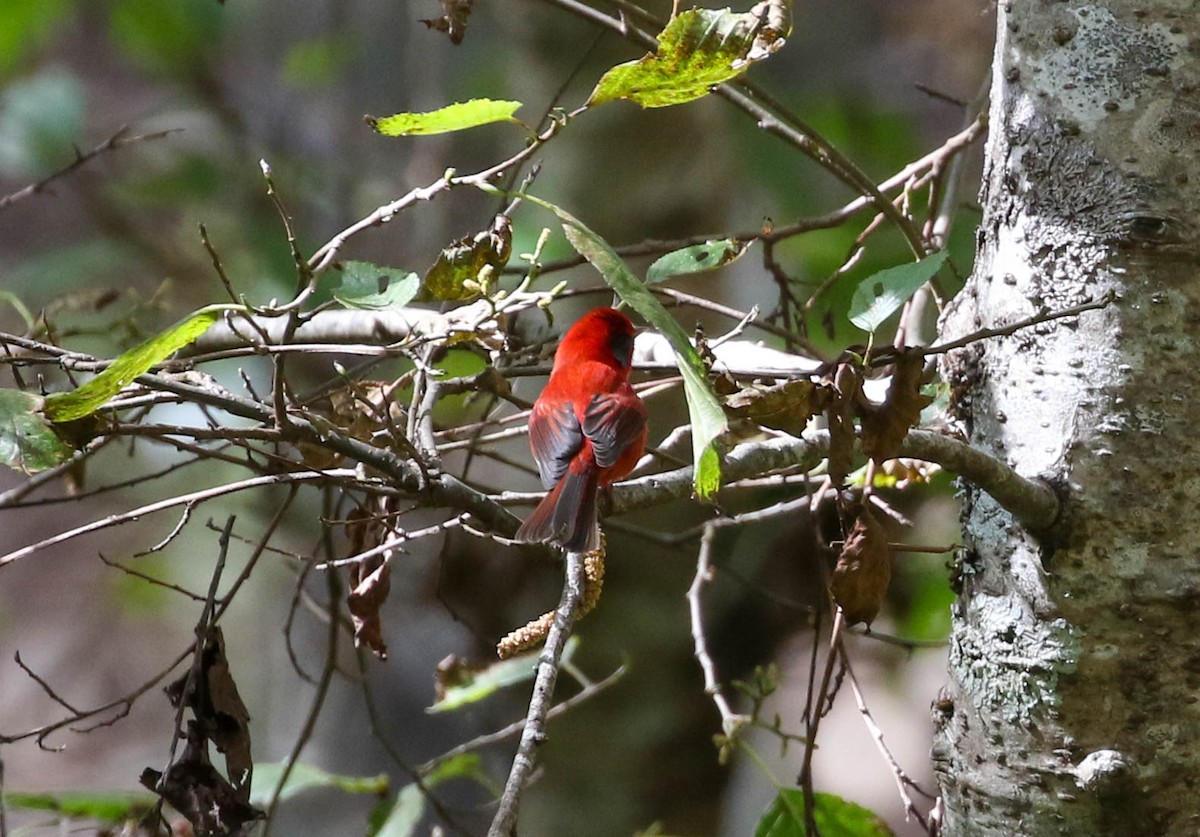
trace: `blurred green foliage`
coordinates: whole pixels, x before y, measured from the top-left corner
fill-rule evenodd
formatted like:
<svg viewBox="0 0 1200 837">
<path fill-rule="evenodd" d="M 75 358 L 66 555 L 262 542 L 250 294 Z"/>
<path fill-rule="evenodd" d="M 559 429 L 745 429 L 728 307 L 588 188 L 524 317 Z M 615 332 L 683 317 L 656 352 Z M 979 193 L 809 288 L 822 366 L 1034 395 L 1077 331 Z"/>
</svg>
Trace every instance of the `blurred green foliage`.
<svg viewBox="0 0 1200 837">
<path fill-rule="evenodd" d="M 0 105 L 0 173 L 10 176 L 42 177 L 70 159 L 83 129 L 84 117 L 84 90 L 78 78 L 64 69 L 51 67 L 29 77 L 14 81 L 5 87 Z"/>
<path fill-rule="evenodd" d="M 0 81 L 20 65 L 27 56 L 42 46 L 53 32 L 55 25 L 60 23 L 66 12 L 72 5 L 72 0 L 6 0 L 0 7 Z"/>
<path fill-rule="evenodd" d="M 146 70 L 171 76 L 184 77 L 200 68 L 216 54 L 226 17 L 220 4 L 208 0 L 182 0 L 166 3 L 155 0 L 113 0 L 109 20 L 113 39 L 123 54 Z"/>
</svg>

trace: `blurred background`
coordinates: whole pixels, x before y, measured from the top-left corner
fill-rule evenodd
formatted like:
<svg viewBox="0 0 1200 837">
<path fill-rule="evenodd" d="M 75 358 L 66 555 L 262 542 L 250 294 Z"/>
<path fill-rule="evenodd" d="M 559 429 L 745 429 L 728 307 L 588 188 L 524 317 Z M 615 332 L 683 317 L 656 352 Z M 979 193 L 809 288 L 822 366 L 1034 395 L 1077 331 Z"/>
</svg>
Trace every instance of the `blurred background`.
<svg viewBox="0 0 1200 837">
<path fill-rule="evenodd" d="M 449 167 L 472 173 L 520 150 L 524 132 L 505 123 L 447 136 L 398 139 L 373 134 L 362 116 L 428 110 L 476 96 L 519 100 L 530 124 L 549 108 L 582 104 L 604 69 L 644 52 L 552 2 L 478 2 L 459 46 L 419 21 L 442 14 L 436 1 L 248 0 L 6 0 L 0 10 L 0 196 L 39 180 L 118 132 L 168 134 L 104 153 L 42 193 L 0 210 L 0 330 L 25 334 L 24 312 L 43 313 L 61 344 L 107 358 L 224 293 L 197 231 L 203 223 L 236 289 L 255 302 L 289 298 L 296 278 L 282 222 L 266 193 L 259 160 L 267 160 L 305 255 L 378 206 L 437 179 Z M 802 749 L 754 737 L 765 764 L 741 757 L 719 766 L 712 738 L 720 724 L 694 661 L 685 594 L 695 571 L 695 541 L 671 547 L 641 531 L 679 532 L 711 514 L 696 504 L 680 503 L 613 522 L 604 597 L 582 624 L 575 665 L 594 681 L 625 665 L 620 682 L 551 724 L 540 780 L 525 797 L 522 834 L 749 835 L 780 781 L 795 782 Z M 160 516 L 47 551 L 0 571 L 0 737 L 52 722 L 64 712 L 14 663 L 14 652 L 72 706 L 91 707 L 133 690 L 188 646 L 200 605 L 109 568 L 98 554 L 202 592 L 213 570 L 218 528 L 231 513 L 247 538 L 262 531 L 286 494 L 281 488 L 203 507 L 168 549 L 133 559 L 168 534 L 179 518 Z M 395 788 L 410 780 L 380 744 L 381 735 L 410 767 L 523 716 L 528 691 L 515 688 L 456 713 L 429 716 L 437 663 L 448 655 L 486 662 L 500 636 L 555 605 L 561 573 L 547 561 L 454 533 L 418 542 L 393 565 L 392 594 L 383 614 L 390 659 L 356 661 L 348 639 L 338 649 L 341 668 L 301 761 L 344 775 L 392 774 Z M 685 106 L 645 111 L 620 101 L 585 114 L 544 150 L 534 192 L 570 210 L 615 245 L 780 225 L 838 208 L 855 195 L 725 101 L 712 97 Z M 988 72 L 993 20 L 985 0 L 845 3 L 801 3 L 787 46 L 748 74 L 879 181 L 958 131 Z M 709 636 L 722 680 L 748 678 L 757 665 L 779 664 L 782 685 L 767 707 L 798 732 L 810 666 L 812 609 L 820 603 L 818 529 L 833 522 L 800 518 L 724 532 L 716 547 L 717 578 L 706 590 Z M 320 496 L 302 491 L 246 589 L 223 622 L 230 665 L 250 713 L 255 761 L 286 759 L 309 712 L 313 687 L 296 673 L 284 642 L 302 557 L 317 550 Z M 901 554 L 878 630 L 921 647 L 854 636 L 848 641 L 871 710 L 902 767 L 929 791 L 929 706 L 942 682 L 950 600 L 945 555 Z M 31 740 L 0 746 L 5 790 L 136 789 L 141 770 L 165 765 L 175 711 L 155 687 L 121 721 L 86 733 L 57 732 L 42 750 Z M 164 470 L 148 485 L 72 500 L 55 484 L 0 512 L 0 550 L 7 551 L 71 526 L 238 475 L 169 469 L 177 456 L 147 445 L 120 445 L 89 464 L 89 488 Z M 498 205 L 479 193 L 456 190 L 352 239 L 342 256 L 423 272 L 450 241 L 485 228 Z M 821 729 L 815 785 L 876 810 L 899 834 L 919 833 L 905 818 L 892 778 L 847 690 Z M 859 339 L 843 313 L 856 281 L 906 257 L 900 237 L 886 231 L 808 315 L 814 342 L 830 354 Z M 362 834 L 374 798 L 320 789 L 283 804 L 276 834 Z M 841 265 L 868 217 L 789 240 L 773 253 L 798 292 L 817 287 Z M 673 281 L 675 288 L 741 308 L 776 306 L 778 287 L 753 253 L 725 270 Z M 916 524 L 891 538 L 947 546 L 958 538 L 952 486 L 947 479 L 888 497 Z M 438 791 L 462 831 L 481 834 L 490 818 L 489 795 L 477 783 L 456 781 Z M 327 650 L 319 608 L 298 609 L 290 640 L 301 669 L 318 673 Z M 977 174 L 968 173 L 950 250 L 960 270 L 970 269 Z M 534 488 L 532 477 L 486 461 L 472 466 L 471 479 L 484 487 Z M 555 308 L 555 326 L 532 314 L 522 327 L 533 340 L 560 328 L 604 296 Z M 514 253 L 528 252 L 549 217 L 524 208 L 515 217 Z M 681 398 L 653 403 L 652 442 L 686 419 Z M 720 334 L 734 324 L 702 311 L 678 309 L 681 324 Z M 484 772 L 501 785 L 512 743 L 482 750 Z M 726 499 L 733 511 L 784 498 L 761 489 Z M 603 284 L 589 268 L 547 276 L 583 289 Z M 474 405 L 455 402 L 438 414 L 445 426 L 468 420 Z M 314 387 L 332 374 L 327 357 L 298 371 Z M 380 712 L 376 732 L 363 708 L 364 677 Z M 547 260 L 572 254 L 560 234 L 547 245 Z M 317 574 L 302 584 L 316 603 L 328 595 Z M 413 529 L 444 518 L 422 511 L 405 521 Z M 243 543 L 231 551 L 230 579 L 250 550 Z M 540 382 L 524 380 L 517 392 L 532 400 Z M 0 493 L 25 481 L 5 469 Z M 251 379 L 265 380 L 269 370 L 242 363 Z M 49 821 L 10 811 L 18 826 Z M 507 452 L 523 461 L 523 439 Z M 670 3 L 646 4 L 663 17 Z"/>
</svg>

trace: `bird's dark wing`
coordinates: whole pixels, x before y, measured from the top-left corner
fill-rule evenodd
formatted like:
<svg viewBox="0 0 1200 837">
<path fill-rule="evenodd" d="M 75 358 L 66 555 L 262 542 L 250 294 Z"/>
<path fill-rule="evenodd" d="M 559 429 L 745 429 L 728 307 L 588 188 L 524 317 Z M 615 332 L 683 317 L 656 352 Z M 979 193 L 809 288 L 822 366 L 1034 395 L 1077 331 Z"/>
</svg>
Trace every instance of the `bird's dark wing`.
<svg viewBox="0 0 1200 837">
<path fill-rule="evenodd" d="M 597 465 L 602 468 L 612 467 L 621 456 L 640 436 L 646 424 L 646 413 L 644 405 L 633 392 L 604 393 L 594 396 L 586 409 L 581 429 L 582 435 L 591 440 Z"/>
<path fill-rule="evenodd" d="M 529 429 L 531 447 L 543 486 L 548 489 L 552 488 L 566 471 L 571 460 L 576 456 L 583 446 L 584 435 L 571 404 L 566 402 L 550 406 L 539 400 L 531 412 Z"/>
</svg>

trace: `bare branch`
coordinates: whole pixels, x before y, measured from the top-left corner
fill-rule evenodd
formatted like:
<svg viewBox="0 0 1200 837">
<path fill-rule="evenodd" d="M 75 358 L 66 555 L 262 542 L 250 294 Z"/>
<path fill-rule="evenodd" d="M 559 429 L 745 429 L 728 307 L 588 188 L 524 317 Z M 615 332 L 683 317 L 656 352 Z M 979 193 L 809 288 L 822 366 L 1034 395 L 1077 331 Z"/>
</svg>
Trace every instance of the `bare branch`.
<svg viewBox="0 0 1200 837">
<path fill-rule="evenodd" d="M 263 837 L 269 837 L 283 789 L 304 747 L 311 737 L 337 667 L 337 653 L 339 622 L 337 617 L 342 591 L 340 577 L 335 572 L 326 575 L 329 599 L 330 617 L 328 626 L 326 655 L 321 675 L 304 725 L 294 744 L 274 789 L 267 809 Z"/>
<path fill-rule="evenodd" d="M 419 766 L 418 772 L 424 776 L 433 771 L 440 765 L 458 756 L 505 740 L 523 731 L 528 721 L 524 718 L 496 731 L 479 736 L 455 747 Z M 547 714 L 547 722 L 563 714 L 619 681 L 628 670 L 623 664 L 600 681 L 588 684 L 578 693 L 553 706 Z"/>
<path fill-rule="evenodd" d="M 710 521 L 704 528 L 697 560 L 696 573 L 687 594 L 694 647 L 694 655 L 702 670 L 704 677 L 705 691 L 712 699 L 721 717 L 724 735 L 732 740 L 740 729 L 751 721 L 750 717 L 734 712 L 723 691 L 721 683 L 717 676 L 715 665 L 708 650 L 705 634 L 701 597 L 702 587 L 712 578 L 711 551 L 718 527 Z"/>
<path fill-rule="evenodd" d="M 584 554 L 571 552 L 566 554 L 564 586 L 561 599 L 539 660 L 525 725 L 497 811 L 488 832 L 488 837 L 510 837 L 515 834 L 520 798 L 533 773 L 536 747 L 545 739 L 545 723 L 549 711 L 562 653 L 573 626 L 578 606 L 584 595 Z"/>
<path fill-rule="evenodd" d="M 890 767 L 900 797 L 905 809 L 906 819 L 913 817 L 924 827 L 928 826 L 925 817 L 919 812 L 907 791 L 909 786 L 930 800 L 934 796 L 925 791 L 905 773 L 886 744 L 882 731 L 875 721 L 866 704 L 862 691 L 843 645 L 841 653 L 846 662 L 849 679 L 858 710 L 878 750 Z"/>
<path fill-rule="evenodd" d="M 50 175 L 13 193 L 0 197 L 0 213 L 19 201 L 46 191 L 51 183 L 65 177 L 100 155 L 142 142 L 156 140 L 177 132 L 182 129 L 173 129 L 137 135 L 130 135 L 128 125 L 121 128 L 108 139 L 88 152 L 77 152 L 74 160 Z"/>
<path fill-rule="evenodd" d="M 58 534 L 0 556 L 0 568 L 20 560 L 44 549 L 96 531 L 136 520 L 146 515 L 183 505 L 193 505 L 221 496 L 262 486 L 326 480 L 340 476 L 350 479 L 354 479 L 354 472 L 349 470 L 331 471 L 304 471 L 288 474 L 260 476 L 187 494 L 148 504 L 130 511 L 111 515 Z"/>
<path fill-rule="evenodd" d="M 134 703 L 143 695 L 157 685 L 181 664 L 192 653 L 191 645 L 162 671 L 129 693 L 94 708 L 73 712 L 70 716 L 21 733 L 9 734 L 0 733 L 0 744 L 7 744 L 35 737 L 40 747 L 46 748 L 44 742 L 49 735 L 79 721 L 111 711 L 116 712 L 111 717 L 90 727 L 78 730 L 85 732 L 98 726 L 110 725 L 128 714 Z"/>
</svg>

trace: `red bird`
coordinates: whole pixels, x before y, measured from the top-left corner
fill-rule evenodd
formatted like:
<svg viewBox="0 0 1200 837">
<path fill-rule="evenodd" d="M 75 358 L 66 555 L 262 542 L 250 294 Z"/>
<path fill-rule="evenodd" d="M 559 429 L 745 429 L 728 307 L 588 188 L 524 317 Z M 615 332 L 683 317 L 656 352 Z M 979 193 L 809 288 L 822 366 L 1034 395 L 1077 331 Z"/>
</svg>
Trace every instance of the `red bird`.
<svg viewBox="0 0 1200 837">
<path fill-rule="evenodd" d="M 554 541 L 572 553 L 598 549 L 597 491 L 630 473 L 644 451 L 647 434 L 645 405 L 629 383 L 635 328 L 625 315 L 609 307 L 590 311 L 568 330 L 557 349 L 551 378 L 532 408 L 529 427 L 531 448 L 544 487 L 551 490 L 516 533 L 516 540 L 530 543 Z"/>
</svg>

